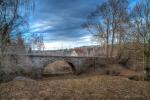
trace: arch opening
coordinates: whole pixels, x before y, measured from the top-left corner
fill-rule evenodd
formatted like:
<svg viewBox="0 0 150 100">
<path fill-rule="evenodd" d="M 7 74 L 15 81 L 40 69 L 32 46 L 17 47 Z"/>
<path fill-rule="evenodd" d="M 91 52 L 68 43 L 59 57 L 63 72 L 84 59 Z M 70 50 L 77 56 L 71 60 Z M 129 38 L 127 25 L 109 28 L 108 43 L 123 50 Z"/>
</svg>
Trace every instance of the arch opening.
<svg viewBox="0 0 150 100">
<path fill-rule="evenodd" d="M 66 61 L 71 67 L 73 72 L 76 72 L 76 69 L 74 65 L 70 62 Z"/>
<path fill-rule="evenodd" d="M 46 74 L 48 75 L 49 74 L 64 74 L 75 73 L 76 70 L 75 67 L 71 62 L 63 60 L 57 60 L 51 63 L 46 63 L 48 64 L 44 67 L 43 74 L 47 75 Z"/>
</svg>

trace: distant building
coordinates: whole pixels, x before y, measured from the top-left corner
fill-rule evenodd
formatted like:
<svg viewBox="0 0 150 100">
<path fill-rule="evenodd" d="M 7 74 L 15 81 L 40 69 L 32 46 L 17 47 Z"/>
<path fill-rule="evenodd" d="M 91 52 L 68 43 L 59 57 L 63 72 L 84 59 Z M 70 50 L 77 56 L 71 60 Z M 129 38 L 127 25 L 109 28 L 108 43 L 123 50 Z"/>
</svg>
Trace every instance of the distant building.
<svg viewBox="0 0 150 100">
<path fill-rule="evenodd" d="M 82 48 L 76 48 L 71 52 L 71 56 L 86 56 L 86 51 Z"/>
<path fill-rule="evenodd" d="M 74 50 L 72 51 L 70 56 L 78 56 L 77 52 Z"/>
</svg>

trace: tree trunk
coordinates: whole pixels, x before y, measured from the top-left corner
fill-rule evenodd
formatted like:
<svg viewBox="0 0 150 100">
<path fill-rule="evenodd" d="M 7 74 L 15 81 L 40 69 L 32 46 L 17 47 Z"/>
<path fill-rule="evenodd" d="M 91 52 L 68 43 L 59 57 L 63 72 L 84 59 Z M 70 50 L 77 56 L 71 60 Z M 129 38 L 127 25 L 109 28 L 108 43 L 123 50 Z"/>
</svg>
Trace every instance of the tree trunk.
<svg viewBox="0 0 150 100">
<path fill-rule="evenodd" d="M 121 54 L 121 34 L 122 33 L 118 34 L 118 38 L 119 40 L 118 45 L 118 49 L 117 54 L 119 60 L 122 55 Z"/>
<path fill-rule="evenodd" d="M 107 31 L 106 36 L 107 34 L 106 39 L 106 43 L 107 41 L 106 46 L 107 46 L 106 49 L 106 57 L 108 60 L 109 54 L 109 23 L 107 23 Z"/>
<path fill-rule="evenodd" d="M 112 35 L 111 48 L 110 56 L 113 57 L 114 47 L 114 28 L 112 34 Z"/>
<path fill-rule="evenodd" d="M 150 56 L 146 55 L 146 63 L 145 61 L 146 64 L 145 65 L 146 77 L 147 80 L 150 80 Z"/>
<path fill-rule="evenodd" d="M 114 41 L 115 29 L 116 28 L 115 24 L 116 24 L 115 20 L 115 16 L 113 15 L 112 28 L 112 35 L 111 48 L 110 56 L 113 57 L 114 47 Z"/>
</svg>

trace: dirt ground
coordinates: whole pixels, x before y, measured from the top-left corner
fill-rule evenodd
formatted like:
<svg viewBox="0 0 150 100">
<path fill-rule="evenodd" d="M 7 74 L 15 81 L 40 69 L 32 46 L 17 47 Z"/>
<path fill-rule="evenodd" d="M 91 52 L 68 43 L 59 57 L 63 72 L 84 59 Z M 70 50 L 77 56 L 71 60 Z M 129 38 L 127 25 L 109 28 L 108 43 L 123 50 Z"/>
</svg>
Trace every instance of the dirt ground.
<svg viewBox="0 0 150 100">
<path fill-rule="evenodd" d="M 127 78 L 122 77 L 118 76 L 97 75 L 83 75 L 77 76 L 70 74 L 65 74 L 67 75 L 53 76 L 44 78 L 37 80 L 33 80 L 13 81 L 9 82 L 0 84 L 0 100 L 150 100 L 150 82 L 142 81 L 138 81 L 130 80 Z"/>
</svg>

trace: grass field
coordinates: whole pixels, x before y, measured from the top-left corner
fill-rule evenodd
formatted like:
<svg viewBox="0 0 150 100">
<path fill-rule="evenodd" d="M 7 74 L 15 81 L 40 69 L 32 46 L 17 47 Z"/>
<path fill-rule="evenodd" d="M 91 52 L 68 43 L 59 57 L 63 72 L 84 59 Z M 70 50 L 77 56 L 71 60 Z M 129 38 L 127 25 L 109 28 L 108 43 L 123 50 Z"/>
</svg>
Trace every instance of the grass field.
<svg viewBox="0 0 150 100">
<path fill-rule="evenodd" d="M 121 100 L 125 99 L 132 100 L 150 100 L 150 83 L 145 81 L 137 81 L 129 80 L 125 78 L 118 76 L 95 75 L 87 75 L 89 76 L 83 75 L 77 76 L 67 74 L 69 75 L 57 76 L 49 77 L 37 80 L 31 80 L 17 81 L 13 81 L 6 83 L 4 83 L 0 84 L 0 100 L 82 100 Z"/>
</svg>

